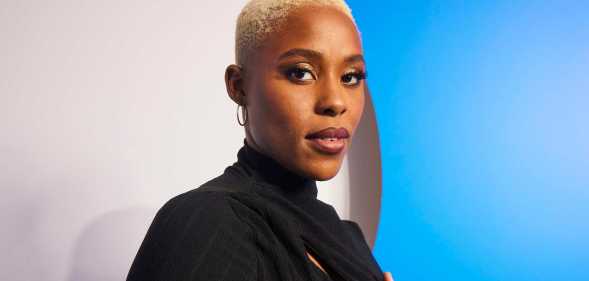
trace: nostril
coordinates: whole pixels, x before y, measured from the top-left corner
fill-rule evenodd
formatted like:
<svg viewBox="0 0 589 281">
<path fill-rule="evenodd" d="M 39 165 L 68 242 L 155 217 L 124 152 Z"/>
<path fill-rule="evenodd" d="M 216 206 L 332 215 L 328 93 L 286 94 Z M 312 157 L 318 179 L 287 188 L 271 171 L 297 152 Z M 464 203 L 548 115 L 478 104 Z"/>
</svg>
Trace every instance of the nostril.
<svg viewBox="0 0 589 281">
<path fill-rule="evenodd" d="M 324 113 L 331 116 L 335 116 L 336 114 L 336 112 L 331 108 L 329 108 L 325 110 Z"/>
<path fill-rule="evenodd" d="M 346 109 L 342 109 L 341 111 L 337 111 L 333 108 L 328 108 L 323 111 L 323 114 L 331 116 L 335 116 L 343 114 L 345 111 L 346 113 Z"/>
</svg>

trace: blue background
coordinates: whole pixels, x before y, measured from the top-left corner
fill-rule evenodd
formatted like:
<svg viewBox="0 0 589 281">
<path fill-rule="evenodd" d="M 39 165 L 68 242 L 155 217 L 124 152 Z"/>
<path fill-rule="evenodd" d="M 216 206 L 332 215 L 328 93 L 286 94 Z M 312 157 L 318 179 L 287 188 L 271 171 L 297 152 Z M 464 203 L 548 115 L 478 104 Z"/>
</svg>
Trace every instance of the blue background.
<svg viewBox="0 0 589 281">
<path fill-rule="evenodd" d="M 356 1 L 348 1 L 362 33 L 369 74 L 368 79 L 375 108 L 381 146 L 383 182 L 381 218 L 374 253 L 383 270 L 392 272 L 396 281 L 439 280 L 589 280 L 589 68 L 589 1 Z"/>
</svg>

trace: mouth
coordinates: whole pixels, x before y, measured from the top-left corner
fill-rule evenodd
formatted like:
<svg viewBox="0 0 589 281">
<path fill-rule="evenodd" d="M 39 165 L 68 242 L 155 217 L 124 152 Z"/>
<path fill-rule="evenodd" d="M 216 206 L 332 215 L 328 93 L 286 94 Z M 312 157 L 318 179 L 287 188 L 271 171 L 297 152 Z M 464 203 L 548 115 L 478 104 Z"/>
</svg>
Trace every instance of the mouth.
<svg viewBox="0 0 589 281">
<path fill-rule="evenodd" d="M 314 148 L 320 152 L 327 154 L 333 155 L 341 153 L 344 149 L 346 145 L 347 140 L 350 136 L 348 130 L 343 127 L 339 128 L 330 127 L 307 135 L 306 134 L 305 139 L 309 140 Z"/>
</svg>

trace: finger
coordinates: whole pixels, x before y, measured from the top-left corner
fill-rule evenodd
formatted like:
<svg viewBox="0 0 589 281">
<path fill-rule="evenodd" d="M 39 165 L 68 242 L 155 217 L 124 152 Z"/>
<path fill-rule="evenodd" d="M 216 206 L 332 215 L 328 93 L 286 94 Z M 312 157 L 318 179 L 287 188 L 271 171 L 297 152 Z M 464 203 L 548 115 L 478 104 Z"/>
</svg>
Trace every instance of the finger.
<svg viewBox="0 0 589 281">
<path fill-rule="evenodd" d="M 394 280 L 391 273 L 389 272 L 384 272 L 384 281 L 394 281 Z"/>
</svg>

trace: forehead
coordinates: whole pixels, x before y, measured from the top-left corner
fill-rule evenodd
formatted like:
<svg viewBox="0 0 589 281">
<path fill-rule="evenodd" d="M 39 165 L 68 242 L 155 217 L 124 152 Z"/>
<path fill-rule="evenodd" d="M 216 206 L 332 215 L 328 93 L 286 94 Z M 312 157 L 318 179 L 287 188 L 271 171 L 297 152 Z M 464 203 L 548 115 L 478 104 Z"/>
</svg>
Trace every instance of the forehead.
<svg viewBox="0 0 589 281">
<path fill-rule="evenodd" d="M 307 6 L 296 9 L 289 13 L 284 21 L 278 29 L 267 37 L 261 50 L 266 56 L 277 56 L 284 52 L 294 48 L 310 49 L 333 58 L 350 56 L 362 53 L 361 41 L 355 25 L 347 15 L 340 11 L 332 7 L 326 6 Z"/>
</svg>

